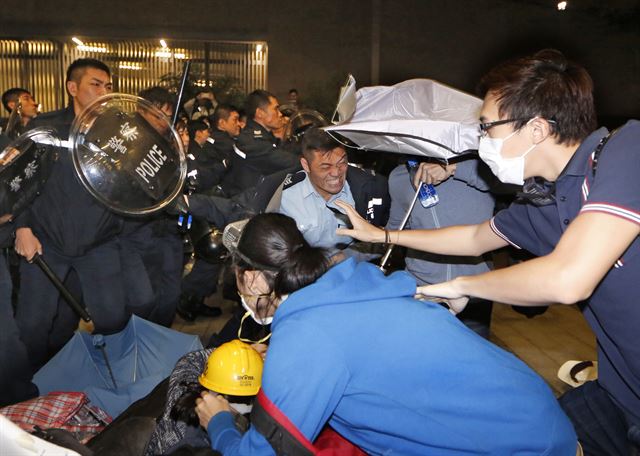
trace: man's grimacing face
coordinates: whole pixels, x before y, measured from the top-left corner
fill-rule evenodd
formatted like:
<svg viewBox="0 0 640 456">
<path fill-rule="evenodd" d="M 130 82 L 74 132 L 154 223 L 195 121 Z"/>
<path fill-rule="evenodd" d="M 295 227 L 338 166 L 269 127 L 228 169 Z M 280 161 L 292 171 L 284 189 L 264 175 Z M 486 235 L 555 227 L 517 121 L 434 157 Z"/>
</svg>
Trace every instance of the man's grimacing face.
<svg viewBox="0 0 640 456">
<path fill-rule="evenodd" d="M 233 137 L 237 137 L 239 135 L 241 126 L 239 119 L 239 115 L 237 111 L 230 111 L 228 119 L 220 119 L 217 126 L 219 130 L 224 131 Z"/>
<path fill-rule="evenodd" d="M 348 165 L 348 159 L 346 151 L 343 147 L 337 147 L 329 151 L 313 151 L 313 157 L 310 161 L 305 158 L 301 158 L 301 163 L 304 170 L 308 173 L 310 181 L 316 190 L 325 200 L 329 200 L 332 196 L 339 193 L 344 186 Z"/>
</svg>

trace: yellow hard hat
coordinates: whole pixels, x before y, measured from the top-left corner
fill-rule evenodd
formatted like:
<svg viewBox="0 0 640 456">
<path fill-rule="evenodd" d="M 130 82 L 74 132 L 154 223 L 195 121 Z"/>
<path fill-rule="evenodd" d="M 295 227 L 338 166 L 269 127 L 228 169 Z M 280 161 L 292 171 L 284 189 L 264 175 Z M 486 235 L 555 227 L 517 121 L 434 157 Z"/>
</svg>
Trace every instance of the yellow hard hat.
<svg viewBox="0 0 640 456">
<path fill-rule="evenodd" d="M 238 396 L 249 396 L 256 395 L 260 389 L 263 366 L 263 360 L 259 353 L 249 345 L 238 340 L 233 340 L 217 347 L 208 358 L 205 370 L 199 378 L 199 383 L 206 388 L 217 393 Z"/>
</svg>

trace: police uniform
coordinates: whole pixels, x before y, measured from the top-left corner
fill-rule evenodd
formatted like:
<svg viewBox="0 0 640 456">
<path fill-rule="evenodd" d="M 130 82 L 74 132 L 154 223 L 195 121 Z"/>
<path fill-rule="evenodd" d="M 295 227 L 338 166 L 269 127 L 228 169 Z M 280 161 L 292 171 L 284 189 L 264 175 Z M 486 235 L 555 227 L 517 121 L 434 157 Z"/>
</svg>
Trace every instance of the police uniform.
<svg viewBox="0 0 640 456">
<path fill-rule="evenodd" d="M 195 193 L 189 197 L 191 203 L 209 199 L 209 195 L 217 195 L 221 193 L 220 185 L 228 169 L 229 160 L 226 155 L 233 149 L 233 139 L 225 133 L 217 131 L 227 136 L 217 135 L 218 139 L 210 138 L 201 146 L 194 141 L 190 142 L 188 158 L 189 170 L 188 175 L 193 179 Z M 220 264 L 209 262 L 196 256 L 195 262 L 189 274 L 182 278 L 180 288 L 182 297 L 177 308 L 179 315 L 188 320 L 194 320 L 198 313 L 207 316 L 217 316 L 221 313 L 219 309 L 204 305 L 204 298 L 216 292 L 220 268 Z M 210 218 L 204 217 L 197 211 L 190 211 L 194 217 L 212 223 L 217 226 L 225 226 L 218 224 Z M 214 200 L 220 196 L 212 196 Z"/>
<path fill-rule="evenodd" d="M 14 228 L 12 223 L 8 222 L 0 226 L 0 406 L 16 403 L 30 398 L 38 394 L 37 388 L 31 382 L 31 371 L 28 360 L 26 349 L 19 336 L 19 331 L 15 321 L 12 303 L 12 280 L 9 272 L 7 249 L 11 248 L 13 239 L 11 235 Z M 5 134 L 0 134 L 0 152 L 11 142 Z"/>
<path fill-rule="evenodd" d="M 342 200 L 354 206 L 360 215 L 375 225 L 384 225 L 388 218 L 390 199 L 388 193 L 386 180 L 379 176 L 371 175 L 357 168 L 349 166 L 344 185 L 340 192 L 334 195 L 327 201 L 321 196 L 313 186 L 306 172 L 302 171 L 288 175 L 282 185 L 282 195 L 278 211 L 293 218 L 302 234 L 310 245 L 326 248 L 332 253 L 345 249 L 352 242 L 352 238 L 345 236 L 338 236 L 335 232 L 337 228 L 345 227 L 347 219 L 336 212 L 343 213 L 335 204 L 335 200 Z"/>
<path fill-rule="evenodd" d="M 262 176 L 266 176 L 279 171 L 299 166 L 299 158 L 293 154 L 280 148 L 278 139 L 268 130 L 253 120 L 249 120 L 237 139 L 232 157 L 230 169 L 223 182 L 223 187 L 227 196 L 233 196 L 256 185 Z"/>
<path fill-rule="evenodd" d="M 195 141 L 191 141 L 189 145 L 187 157 L 188 174 L 195 178 L 196 188 L 198 192 L 206 193 L 212 190 L 221 183 L 222 179 L 227 171 L 227 166 L 224 158 L 218 152 L 215 147 L 211 142 L 207 141 L 201 146 Z"/>
<path fill-rule="evenodd" d="M 214 147 L 216 153 L 218 157 L 226 161 L 228 165 L 234 153 L 234 148 L 235 142 L 234 138 L 224 131 L 215 128 L 211 130 L 211 135 L 209 141 Z"/>
<path fill-rule="evenodd" d="M 124 268 L 142 272 L 123 274 L 123 278 L 127 292 L 128 311 L 155 323 L 168 327 L 172 324 L 179 299 L 183 260 L 183 243 L 178 231 L 176 218 L 160 213 L 149 217 L 142 224 L 127 220 L 121 238 L 123 251 L 129 254 L 122 258 Z"/>
<path fill-rule="evenodd" d="M 556 181 L 555 202 L 541 207 L 525 204 L 514 204 L 497 214 L 491 221 L 491 227 L 496 234 L 517 248 L 525 249 L 540 257 L 551 253 L 570 224 L 580 213 L 603 212 L 640 225 L 640 121 L 630 121 L 610 137 L 598 158 L 595 173 L 593 168 L 594 152 L 599 142 L 608 132 L 604 129 L 598 130 L 584 140 Z M 637 338 L 640 325 L 640 287 L 637 282 L 640 277 L 640 241 L 637 237 L 624 254 L 604 277 L 585 304 L 583 312 L 597 338 L 599 367 L 597 384 L 590 382 L 566 394 L 560 401 L 574 423 L 580 437 L 580 395 L 589 393 L 595 386 L 603 389 L 617 407 L 622 410 L 628 424 L 638 426 L 640 422 L 640 345 Z M 611 417 L 603 416 L 601 420 L 610 421 Z"/>
<path fill-rule="evenodd" d="M 49 177 L 40 195 L 16 221 L 16 227 L 30 227 L 43 246 L 43 256 L 55 274 L 63 279 L 73 268 L 77 273 L 81 284 L 83 300 L 92 316 L 98 332 L 111 333 L 123 328 L 127 320 L 124 304 L 125 300 L 121 277 L 120 244 L 117 236 L 122 227 L 122 219 L 108 210 L 94 199 L 81 184 L 75 173 L 70 151 L 66 148 L 60 148 Z M 35 367 L 43 363 L 47 356 L 47 334 L 57 329 L 54 325 L 59 294 L 57 290 L 38 267 L 23 260 L 20 267 L 21 284 L 16 319 L 31 360 Z M 29 124 L 32 129 L 41 126 L 55 127 L 58 138 L 64 140 L 68 138 L 70 127 L 75 117 L 73 105 L 65 109 L 40 115 Z"/>
<path fill-rule="evenodd" d="M 5 254 L 5 249 L 10 247 L 12 241 L 11 234 L 13 228 L 9 223 L 0 227 L 0 367 L 0 406 L 8 405 L 25 400 L 38 395 L 37 387 L 31 382 L 31 372 L 26 349 L 20 338 L 18 328 L 15 321 L 12 303 L 12 284 L 8 266 L 8 259 Z"/>
</svg>

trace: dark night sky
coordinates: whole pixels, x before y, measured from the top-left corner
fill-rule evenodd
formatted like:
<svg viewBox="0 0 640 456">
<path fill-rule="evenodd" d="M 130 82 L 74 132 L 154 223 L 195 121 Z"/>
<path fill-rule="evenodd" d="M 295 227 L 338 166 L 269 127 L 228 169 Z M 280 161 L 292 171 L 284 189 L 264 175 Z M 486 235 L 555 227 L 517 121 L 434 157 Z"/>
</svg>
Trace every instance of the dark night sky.
<svg viewBox="0 0 640 456">
<path fill-rule="evenodd" d="M 361 87 L 372 82 L 372 64 L 376 41 L 372 37 L 379 36 L 379 83 L 390 84 L 414 77 L 434 78 L 467 91 L 473 91 L 480 76 L 498 61 L 547 47 L 555 47 L 588 68 L 595 80 L 597 105 L 601 116 L 640 117 L 640 1 L 569 0 L 566 11 L 557 11 L 556 1 L 538 0 L 325 0 L 321 2 L 309 0 L 232 1 L 196 0 L 181 2 L 161 0 L 115 0 L 99 4 L 65 0 L 46 2 L 35 0 L 4 0 L 0 20 L 0 36 L 67 39 L 71 36 L 126 38 L 187 38 L 211 40 L 266 40 L 269 46 L 269 89 L 283 96 L 290 87 L 297 87 L 303 93 L 315 90 L 330 90 L 351 71 Z M 372 17 L 379 17 L 377 36 Z"/>
</svg>

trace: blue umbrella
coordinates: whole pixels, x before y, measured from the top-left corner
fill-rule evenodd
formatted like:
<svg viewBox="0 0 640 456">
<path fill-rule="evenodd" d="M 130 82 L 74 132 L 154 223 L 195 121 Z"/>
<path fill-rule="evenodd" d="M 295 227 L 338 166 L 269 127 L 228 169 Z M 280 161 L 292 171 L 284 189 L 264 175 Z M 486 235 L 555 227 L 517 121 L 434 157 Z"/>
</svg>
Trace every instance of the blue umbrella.
<svg viewBox="0 0 640 456">
<path fill-rule="evenodd" d="M 82 332 L 76 332 L 70 341 L 44 366 L 34 375 L 34 381 L 42 395 L 52 391 L 84 391 L 92 403 L 100 407 L 115 418 L 135 401 L 145 396 L 161 381 L 169 375 L 178 359 L 189 352 L 203 348 L 198 336 L 181 333 L 147 321 L 133 315 L 124 330 L 111 336 L 93 335 Z"/>
</svg>

